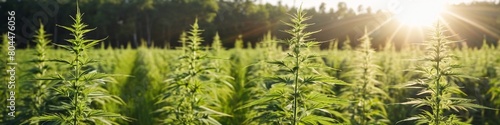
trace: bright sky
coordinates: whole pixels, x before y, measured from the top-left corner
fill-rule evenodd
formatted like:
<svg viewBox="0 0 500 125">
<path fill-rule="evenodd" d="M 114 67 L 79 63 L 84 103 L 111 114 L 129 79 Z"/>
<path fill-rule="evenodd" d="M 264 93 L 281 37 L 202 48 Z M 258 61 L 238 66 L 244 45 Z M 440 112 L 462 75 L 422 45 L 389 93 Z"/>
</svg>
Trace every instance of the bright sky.
<svg viewBox="0 0 500 125">
<path fill-rule="evenodd" d="M 284 4 L 291 6 L 293 5 L 298 6 L 302 3 L 303 8 L 320 7 L 318 6 L 322 3 L 326 3 L 328 9 L 327 10 L 332 7 L 336 9 L 338 3 L 343 1 L 347 4 L 349 8 L 354 8 L 355 12 L 359 5 L 363 5 L 366 9 L 367 6 L 371 6 L 371 7 L 374 12 L 379 9 L 391 11 L 398 8 L 399 7 L 405 8 L 405 3 L 407 3 L 416 0 L 257 0 L 260 2 L 265 3 L 277 4 L 280 1 Z M 448 1 L 451 3 L 460 3 L 464 2 L 481 1 L 486 1 L 499 3 L 500 1 L 500 0 L 445 0 L 443 1 Z"/>
</svg>

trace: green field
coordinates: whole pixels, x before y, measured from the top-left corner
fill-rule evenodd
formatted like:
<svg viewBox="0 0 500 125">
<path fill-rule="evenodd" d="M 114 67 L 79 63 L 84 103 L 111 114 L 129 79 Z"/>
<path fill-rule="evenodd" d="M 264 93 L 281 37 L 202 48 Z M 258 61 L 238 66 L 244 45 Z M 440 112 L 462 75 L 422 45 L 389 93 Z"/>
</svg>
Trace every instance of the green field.
<svg viewBox="0 0 500 125">
<path fill-rule="evenodd" d="M 154 97 L 164 93 L 160 90 L 167 85 L 164 81 L 175 72 L 175 65 L 180 63 L 177 58 L 182 51 L 143 47 L 136 49 L 94 49 L 89 51 L 89 56 L 100 61 L 92 65 L 93 69 L 105 73 L 123 75 L 115 77 L 117 84 L 102 84 L 112 94 L 120 96 L 124 101 L 125 105 L 105 105 L 104 109 L 122 114 L 133 119 L 129 122 L 119 122 L 125 124 L 154 124 L 157 119 L 161 118 L 158 114 L 152 113 L 161 106 L 154 104 L 158 99 Z M 218 104 L 210 106 L 232 116 L 215 118 L 223 124 L 241 124 L 251 119 L 256 111 L 252 108 L 238 109 L 243 105 L 259 99 L 259 94 L 250 93 L 255 89 L 263 91 L 268 90 L 254 82 L 271 74 L 268 68 L 264 69 L 256 66 L 259 62 L 279 59 L 284 56 L 282 51 L 278 51 L 274 54 L 264 55 L 268 48 L 257 48 L 255 49 L 240 49 L 222 50 L 218 52 L 206 51 L 213 57 L 219 58 L 210 62 L 216 62 L 221 68 L 220 75 L 230 76 L 233 78 L 227 82 L 235 88 L 215 88 L 207 93 L 203 93 L 203 97 Z M 379 66 L 380 71 L 376 78 L 381 83 L 378 87 L 386 92 L 389 97 L 381 100 L 385 109 L 383 113 L 387 116 L 385 120 L 392 124 L 416 114 L 420 111 L 408 105 L 399 104 L 410 98 L 416 98 L 417 89 L 406 89 L 401 86 L 415 79 L 418 75 L 408 70 L 417 63 L 411 60 L 423 55 L 423 51 L 408 49 L 400 51 L 394 51 L 390 49 L 374 53 L 373 63 Z M 476 99 L 475 103 L 490 107 L 499 107 L 500 80 L 500 52 L 498 47 L 485 47 L 481 48 L 457 49 L 451 51 L 460 58 L 456 61 L 463 65 L 460 72 L 476 78 L 464 79 L 456 82 L 467 95 L 456 95 L 465 98 Z M 338 78 L 348 83 L 354 79 L 349 77 L 349 73 L 354 69 L 353 65 L 357 63 L 351 58 L 357 56 L 352 50 L 333 50 L 313 51 L 320 55 L 319 62 L 337 70 L 326 72 L 329 76 Z M 475 111 L 455 113 L 468 119 L 472 117 L 472 124 L 500 124 L 498 111 L 480 109 Z M 20 77 L 20 86 L 31 84 L 30 70 L 35 66 L 30 63 L 21 63 L 19 67 Z M 29 102 L 19 101 L 18 114 L 24 117 L 17 117 L 19 122 L 32 117 L 24 112 L 29 110 Z M 36 57 L 33 50 L 19 50 L 18 60 L 27 61 Z M 68 55 L 67 51 L 50 49 L 47 58 L 64 58 Z M 349 106 L 334 106 L 330 108 L 346 118 L 350 117 Z M 48 74 L 59 72 L 65 72 L 69 70 L 52 63 L 48 63 Z M 19 87 L 17 98 L 30 98 L 31 94 Z M 338 95 L 342 95 L 345 86 L 339 85 L 332 89 Z M 206 82 L 202 84 L 222 84 L 217 82 Z M 349 100 L 340 96 L 336 99 Z"/>
<path fill-rule="evenodd" d="M 191 28 L 181 39 L 183 46 L 176 49 L 168 49 L 143 46 L 136 48 L 129 47 L 113 48 L 98 47 L 100 40 L 90 40 L 84 37 L 87 27 L 81 24 L 79 12 L 75 17 L 75 24 L 64 28 L 70 30 L 73 35 L 64 45 L 52 45 L 43 32 L 43 26 L 34 41 L 38 44 L 32 48 L 16 50 L 16 72 L 15 103 L 16 109 L 15 118 L 7 116 L 9 108 L 1 108 L 2 115 L 1 124 L 74 124 L 83 125 L 120 124 L 143 125 L 168 124 L 184 124 L 188 125 L 207 124 L 239 125 L 250 124 L 260 125 L 265 124 L 273 125 L 282 124 L 302 125 L 349 124 L 359 125 L 378 124 L 453 124 L 496 125 L 500 124 L 500 69 L 500 47 L 484 44 L 481 48 L 456 47 L 459 43 L 448 42 L 437 24 L 428 41 L 421 44 L 405 43 L 398 51 L 390 42 L 375 51 L 371 45 L 369 35 L 362 36 L 360 45 L 338 47 L 337 43 L 332 43 L 328 49 L 320 50 L 310 38 L 310 32 L 305 32 L 304 15 L 299 11 L 291 19 L 289 30 L 284 31 L 290 34 L 291 38 L 284 40 L 273 39 L 272 34 L 265 35 L 255 47 L 243 48 L 244 41 L 237 39 L 235 48 L 227 49 L 222 48 L 218 37 L 208 45 L 201 40 L 202 28 L 195 21 Z M 10 99 L 7 86 L 2 85 L 2 100 Z M 2 53 L 7 53 L 7 37 L 3 36 Z M 8 81 L 8 72 L 2 72 L 3 80 Z M 2 65 L 2 71 L 8 70 L 9 65 Z M 2 107 L 7 107 L 8 103 L 1 103 Z M 6 59 L 7 55 L 2 54 L 2 59 Z M 1 60 L 5 64 L 9 61 Z"/>
</svg>

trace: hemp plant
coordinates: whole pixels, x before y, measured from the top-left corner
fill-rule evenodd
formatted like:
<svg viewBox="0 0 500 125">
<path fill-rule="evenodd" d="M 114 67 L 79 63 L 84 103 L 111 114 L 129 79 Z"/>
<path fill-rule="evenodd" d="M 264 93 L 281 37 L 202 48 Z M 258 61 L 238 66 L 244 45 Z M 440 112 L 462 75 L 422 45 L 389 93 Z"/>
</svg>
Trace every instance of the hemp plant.
<svg viewBox="0 0 500 125">
<path fill-rule="evenodd" d="M 181 45 L 182 51 L 184 54 L 187 50 L 187 43 L 186 45 L 187 40 L 187 36 L 186 32 L 182 32 L 179 39 L 180 39 L 179 43 L 180 42 L 182 46 Z"/>
<path fill-rule="evenodd" d="M 32 75 L 33 80 L 29 81 L 29 83 L 24 85 L 22 90 L 26 91 L 29 93 L 31 93 L 26 99 L 30 111 L 29 112 L 31 116 L 41 116 L 48 111 L 48 102 L 47 102 L 50 97 L 51 92 L 50 88 L 53 82 L 45 80 L 35 80 L 37 79 L 44 78 L 47 74 L 48 69 L 49 71 L 49 67 L 47 64 L 47 52 L 49 48 L 49 44 L 51 41 L 47 38 L 51 35 L 46 33 L 44 29 L 44 25 L 40 23 L 40 27 L 36 33 L 34 42 L 36 43 L 34 56 L 37 57 L 31 61 L 34 65 L 30 71 Z"/>
<path fill-rule="evenodd" d="M 222 43 L 220 39 L 219 33 L 217 32 L 216 31 L 214 38 L 213 36 L 213 41 L 211 45 L 211 46 L 215 53 L 217 53 L 221 51 L 223 49 L 224 49 L 222 45 Z"/>
<path fill-rule="evenodd" d="M 67 124 L 71 125 L 94 124 L 105 124 L 109 125 L 114 124 L 118 124 L 113 120 L 120 119 L 127 120 L 129 119 L 116 113 L 108 112 L 99 108 L 99 106 L 105 105 L 108 103 L 116 103 L 123 104 L 123 101 L 118 97 L 113 95 L 109 95 L 107 91 L 101 85 L 114 82 L 114 79 L 108 74 L 98 72 L 90 67 L 90 64 L 97 62 L 87 56 L 86 51 L 103 40 L 86 39 L 85 34 L 95 29 L 87 29 L 87 25 L 82 22 L 82 15 L 77 2 L 77 11 L 75 17 L 71 17 L 74 22 L 71 26 L 58 26 L 70 31 L 73 38 L 66 40 L 69 45 L 56 45 L 59 47 L 69 51 L 72 54 L 70 59 L 50 59 L 50 61 L 63 64 L 60 66 L 66 66 L 69 68 L 69 72 L 58 73 L 54 76 L 47 78 L 41 78 L 38 80 L 50 80 L 57 81 L 57 84 L 51 88 L 56 94 L 52 96 L 50 101 L 58 102 L 50 106 L 54 112 L 47 113 L 40 116 L 33 117 L 29 120 L 30 124 L 38 123 L 45 124 Z"/>
<path fill-rule="evenodd" d="M 197 19 L 192 26 L 191 24 L 191 30 L 188 34 L 186 43 L 184 55 L 179 57 L 181 63 L 170 78 L 166 80 L 167 85 L 164 89 L 164 93 L 159 98 L 158 104 L 162 105 L 162 108 L 158 109 L 156 112 L 160 114 L 161 119 L 159 119 L 161 124 L 197 125 L 200 124 L 221 124 L 213 118 L 216 116 L 228 116 L 228 115 L 211 109 L 205 106 L 204 105 L 207 97 L 202 95 L 209 95 L 211 89 L 215 89 L 212 81 L 209 81 L 209 70 L 213 69 L 215 68 L 204 65 L 207 62 L 208 58 L 203 49 L 200 45 L 202 44 L 203 40 L 200 36 L 203 30 L 199 30 L 198 21 Z"/>
<path fill-rule="evenodd" d="M 427 53 L 425 57 L 419 61 L 424 63 L 415 68 L 416 72 L 421 73 L 422 77 L 415 82 L 407 85 L 412 88 L 418 88 L 423 89 L 416 95 L 427 96 L 424 98 L 410 98 L 408 102 L 404 102 L 403 104 L 409 104 L 419 108 L 425 107 L 430 108 L 430 111 L 424 109 L 421 114 L 408 118 L 402 121 L 409 121 L 416 120 L 416 124 L 442 125 L 447 124 L 468 124 L 460 119 L 457 115 L 451 113 L 453 111 L 457 112 L 462 111 L 474 110 L 478 108 L 488 108 L 480 105 L 472 104 L 473 100 L 459 97 L 458 95 L 466 95 L 454 81 L 458 80 L 466 76 L 457 73 L 456 70 L 461 67 L 453 62 L 456 57 L 451 54 L 450 44 L 455 43 L 447 39 L 448 38 L 444 33 L 443 28 L 438 21 L 434 27 L 430 40 L 425 43 Z"/>
<path fill-rule="evenodd" d="M 219 33 L 217 32 L 216 32 L 211 45 L 211 52 L 210 56 L 212 56 L 216 58 L 222 56 L 223 56 L 223 52 L 224 48 L 223 49 L 222 43 L 220 39 Z M 215 71 L 215 72 L 220 73 L 222 73 L 225 66 L 223 66 L 223 61 L 222 61 L 219 59 L 214 59 L 210 65 L 212 65 L 212 67 L 216 68 Z"/>
<path fill-rule="evenodd" d="M 326 75 L 315 69 L 324 68 L 320 63 L 315 63 L 317 56 L 313 55 L 309 50 L 312 46 L 318 45 L 318 42 L 314 42 L 309 36 L 320 31 L 306 32 L 305 29 L 312 24 L 304 24 L 311 17 L 305 17 L 305 13 L 300 9 L 292 16 L 291 22 L 285 24 L 292 28 L 284 31 L 293 37 L 285 42 L 289 47 L 289 51 L 285 53 L 287 56 L 281 60 L 268 62 L 280 68 L 274 76 L 270 76 L 270 80 L 274 82 L 269 91 L 257 100 L 246 105 L 247 106 L 253 106 L 258 113 L 252 120 L 259 124 L 289 124 L 293 125 L 304 124 L 331 124 L 341 122 L 331 117 L 343 117 L 334 114 L 340 114 L 332 110 L 333 106 L 347 103 L 335 98 L 331 89 L 334 84 L 342 82 Z"/>
<path fill-rule="evenodd" d="M 375 78 L 380 75 L 379 66 L 374 63 L 374 51 L 371 47 L 370 39 L 369 35 L 365 30 L 365 33 L 360 40 L 361 42 L 360 46 L 356 50 L 356 56 L 353 61 L 355 64 L 352 65 L 352 70 L 347 73 L 346 76 L 352 79 L 343 91 L 340 97 L 349 98 L 351 101 L 350 105 L 348 109 L 350 116 L 350 121 L 352 125 L 383 124 L 388 124 L 387 116 L 384 105 L 383 99 L 388 99 L 388 95 L 380 88 L 381 82 Z"/>
<path fill-rule="evenodd" d="M 259 87 L 255 89 L 257 90 L 255 91 L 259 91 L 260 94 L 263 93 L 262 90 L 270 88 L 271 83 L 272 84 L 271 80 L 269 80 L 261 76 L 267 76 L 274 75 L 275 70 L 278 70 L 276 66 L 267 62 L 267 61 L 272 60 L 278 58 L 280 58 L 281 53 L 282 53 L 280 48 L 278 45 L 278 41 L 272 36 L 271 32 L 266 33 L 263 38 L 262 42 L 257 43 L 257 50 L 262 52 L 258 58 L 258 62 L 254 64 L 249 67 L 249 71 L 251 75 L 249 76 L 252 80 L 251 84 L 256 84 L 254 85 Z"/>
</svg>

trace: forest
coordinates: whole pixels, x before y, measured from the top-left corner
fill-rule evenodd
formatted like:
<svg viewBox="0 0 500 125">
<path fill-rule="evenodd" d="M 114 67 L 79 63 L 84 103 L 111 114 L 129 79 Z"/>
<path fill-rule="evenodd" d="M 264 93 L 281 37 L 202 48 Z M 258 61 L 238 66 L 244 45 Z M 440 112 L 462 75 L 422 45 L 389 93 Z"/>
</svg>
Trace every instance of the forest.
<svg viewBox="0 0 500 125">
<path fill-rule="evenodd" d="M 218 32 L 225 48 L 232 48 L 236 39 L 241 38 L 246 43 L 251 43 L 253 48 L 261 37 L 269 31 L 279 39 L 288 38 L 288 34 L 281 32 L 287 28 L 281 21 L 287 19 L 290 12 L 294 12 L 297 8 L 289 5 L 262 3 L 257 0 L 79 0 L 81 8 L 87 17 L 83 20 L 92 26 L 98 27 L 99 30 L 88 34 L 88 38 L 100 38 L 107 37 L 103 44 L 117 48 L 125 46 L 129 43 L 135 48 L 140 45 L 140 40 L 145 40 L 150 46 L 174 48 L 180 46 L 178 40 L 183 31 L 188 30 L 191 23 L 198 17 L 201 28 L 203 26 L 206 33 L 202 34 L 205 41 L 212 41 L 212 37 Z M 373 46 L 377 49 L 388 41 L 399 41 L 416 42 L 421 41 L 425 35 L 407 36 L 406 34 L 419 31 L 408 27 L 398 28 L 399 22 L 390 18 L 395 14 L 382 10 L 373 10 L 368 6 L 349 9 L 346 2 L 341 2 L 333 8 L 326 8 L 326 3 L 318 3 L 317 8 L 303 8 L 313 18 L 307 23 L 315 23 L 308 30 L 312 31 L 320 30 L 324 31 L 313 35 L 318 41 L 324 41 L 321 48 L 326 48 L 329 42 L 338 41 L 342 43 L 349 39 L 353 46 L 361 42 L 356 40 L 363 35 L 364 28 L 374 29 Z M 67 15 L 75 14 L 76 1 L 72 0 L 8 0 L 4 2 L 0 2 L 1 10 L 16 10 L 19 20 L 19 26 L 18 45 L 24 47 L 34 43 L 30 41 L 34 35 L 40 21 L 47 26 L 47 32 L 54 35 L 50 37 L 57 43 L 62 43 L 67 36 L 58 34 L 69 34 L 65 30 L 55 27 L 56 23 L 68 25 L 73 22 L 67 19 Z M 460 37 L 452 35 L 454 40 L 466 41 L 470 47 L 479 47 L 482 42 L 472 42 L 485 39 L 493 45 L 500 37 L 500 4 L 490 2 L 475 2 L 451 5 L 448 9 L 458 15 L 442 15 L 448 19 L 449 25 Z M 6 27 L 8 23 L 1 23 L 0 26 Z M 399 48 L 401 42 L 395 42 Z M 8 13 L 1 13 L 5 18 Z M 0 32 L 7 32 L 4 27 Z"/>
</svg>

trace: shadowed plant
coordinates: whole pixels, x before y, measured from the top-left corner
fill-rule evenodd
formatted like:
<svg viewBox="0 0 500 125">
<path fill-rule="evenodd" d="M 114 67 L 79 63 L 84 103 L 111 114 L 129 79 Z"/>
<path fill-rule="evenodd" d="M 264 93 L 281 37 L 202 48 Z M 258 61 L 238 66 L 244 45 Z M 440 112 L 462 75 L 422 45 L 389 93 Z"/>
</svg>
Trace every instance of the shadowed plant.
<svg viewBox="0 0 500 125">
<path fill-rule="evenodd" d="M 244 42 L 242 37 L 243 37 L 241 34 L 239 35 L 238 36 L 234 43 L 234 48 L 238 50 L 240 50 L 244 48 Z"/>
<path fill-rule="evenodd" d="M 383 100 L 390 98 L 380 87 L 382 83 L 375 78 L 381 75 L 378 65 L 374 64 L 375 57 L 373 55 L 375 51 L 371 49 L 371 46 L 369 34 L 365 31 L 365 35 L 360 39 L 361 43 L 356 52 L 356 56 L 353 61 L 352 70 L 345 75 L 351 79 L 352 79 L 349 85 L 346 86 L 341 95 L 341 97 L 350 99 L 351 103 L 347 110 L 350 115 L 350 121 L 352 125 L 385 124 L 389 123 Z"/>
<path fill-rule="evenodd" d="M 213 41 L 211 46 L 215 53 L 219 53 L 220 51 L 224 49 L 222 45 L 222 43 L 220 39 L 219 33 L 217 32 L 216 31 L 214 38 L 213 36 Z"/>
</svg>

